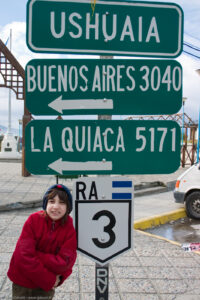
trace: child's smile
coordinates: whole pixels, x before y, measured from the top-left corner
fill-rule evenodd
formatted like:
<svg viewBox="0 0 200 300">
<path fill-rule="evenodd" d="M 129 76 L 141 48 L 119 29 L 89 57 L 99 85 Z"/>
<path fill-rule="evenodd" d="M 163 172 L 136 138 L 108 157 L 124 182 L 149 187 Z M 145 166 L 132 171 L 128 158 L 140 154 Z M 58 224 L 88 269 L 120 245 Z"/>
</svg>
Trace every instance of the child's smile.
<svg viewBox="0 0 200 300">
<path fill-rule="evenodd" d="M 61 219 L 65 214 L 67 210 L 67 206 L 65 202 L 60 199 L 58 195 L 56 195 L 53 199 L 49 199 L 47 205 L 46 210 L 49 217 L 54 221 Z"/>
</svg>

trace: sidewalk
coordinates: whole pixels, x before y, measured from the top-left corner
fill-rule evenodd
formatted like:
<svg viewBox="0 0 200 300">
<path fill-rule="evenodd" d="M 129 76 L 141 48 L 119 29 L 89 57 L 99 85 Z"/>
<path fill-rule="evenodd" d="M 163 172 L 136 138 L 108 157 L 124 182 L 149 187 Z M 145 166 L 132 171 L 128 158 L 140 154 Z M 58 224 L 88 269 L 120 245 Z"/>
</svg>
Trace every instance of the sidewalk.
<svg viewBox="0 0 200 300">
<path fill-rule="evenodd" d="M 48 187 L 56 183 L 56 177 L 52 175 L 53 176 L 43 175 L 32 175 L 28 177 L 21 177 L 21 171 L 22 167 L 21 163 L 5 162 L 0 162 L 0 211 L 3 211 L 18 208 L 35 207 L 35 205 L 40 205 L 43 196 Z M 155 182 L 161 182 L 165 185 L 170 187 L 174 185 L 177 178 L 180 174 L 186 170 L 186 168 L 179 168 L 176 172 L 171 174 L 151 175 L 128 175 L 133 181 L 134 186 L 141 185 L 141 184 L 145 186 L 146 183 Z M 59 183 L 65 184 L 71 189 L 73 184 L 72 180 L 68 179 L 59 179 Z M 166 205 L 166 212 L 171 211 L 177 209 L 177 204 L 172 201 L 171 200 L 170 205 Z M 155 206 L 152 213 L 156 215 L 160 213 L 160 209 L 159 206 Z M 142 209 L 140 212 L 140 218 L 146 217 L 145 212 L 142 216 Z M 138 215 L 135 215 L 136 220 Z"/>
<path fill-rule="evenodd" d="M 149 234 L 134 229 L 133 234 L 133 249 L 110 262 L 109 267 L 110 276 L 109 279 L 109 300 L 170 300 L 174 299 L 183 300 L 198 300 L 200 292 L 200 256 L 193 252 L 184 252 L 179 244 L 170 242 L 164 239 L 160 239 Z M 23 202 L 39 200 L 48 187 L 56 182 L 54 176 L 32 176 L 25 178 L 21 176 L 21 163 L 0 163 L 0 178 L 1 182 L 0 191 L 0 205 Z M 41 208 L 24 209 L 19 210 L 13 209 L 9 211 L 0 212 L 0 300 L 7 300 L 11 299 L 11 283 L 6 275 L 10 259 L 15 247 L 16 242 L 19 236 L 23 225 L 29 214 Z M 90 300 L 95 299 L 95 263 L 82 255 L 78 255 L 72 276 L 60 287 L 56 289 L 56 293 L 55 300 Z M 161 181 L 165 183 L 175 181 L 178 175 L 186 169 L 179 169 L 175 174 L 165 175 L 157 175 L 131 176 L 136 185 L 142 182 Z M 152 205 L 151 201 L 146 201 L 144 211 L 141 204 L 142 198 L 135 198 L 137 210 L 134 211 L 135 217 L 147 217 L 147 211 L 152 209 Z M 177 208 L 174 202 L 166 199 L 166 214 Z M 163 212 L 163 207 L 156 206 L 156 200 L 153 206 L 153 215 L 157 215 Z"/>
</svg>

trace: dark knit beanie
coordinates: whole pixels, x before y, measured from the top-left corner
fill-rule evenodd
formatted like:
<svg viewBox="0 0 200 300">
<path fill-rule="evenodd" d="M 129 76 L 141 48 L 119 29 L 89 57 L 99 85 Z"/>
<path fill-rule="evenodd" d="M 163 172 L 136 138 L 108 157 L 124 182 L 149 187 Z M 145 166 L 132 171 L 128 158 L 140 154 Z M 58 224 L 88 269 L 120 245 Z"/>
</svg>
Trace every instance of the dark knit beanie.
<svg viewBox="0 0 200 300">
<path fill-rule="evenodd" d="M 69 189 L 65 186 L 61 184 L 56 184 L 52 186 L 46 191 L 46 192 L 43 197 L 43 209 L 46 210 L 48 198 L 48 194 L 54 189 L 57 188 L 55 189 L 60 189 L 66 192 L 68 197 L 68 201 L 70 206 L 69 209 L 69 214 L 72 211 L 73 207 L 72 195 Z"/>
</svg>

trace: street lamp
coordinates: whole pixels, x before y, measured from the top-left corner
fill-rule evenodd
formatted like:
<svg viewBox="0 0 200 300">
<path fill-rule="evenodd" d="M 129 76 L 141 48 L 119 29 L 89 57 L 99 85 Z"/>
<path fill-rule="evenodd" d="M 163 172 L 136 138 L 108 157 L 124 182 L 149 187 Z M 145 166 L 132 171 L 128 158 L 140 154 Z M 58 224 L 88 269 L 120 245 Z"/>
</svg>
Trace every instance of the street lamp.
<svg viewBox="0 0 200 300">
<path fill-rule="evenodd" d="M 197 147 L 197 163 L 199 163 L 199 146 L 200 132 L 200 108 L 199 106 L 199 111 L 198 126 L 198 132 Z M 198 74 L 199 76 L 200 74 L 200 69 L 197 69 L 196 71 Z"/>
<path fill-rule="evenodd" d="M 185 102 L 187 99 L 187 97 L 183 97 L 182 100 L 182 137 L 181 146 L 183 146 L 184 131 L 184 108 Z"/>
</svg>

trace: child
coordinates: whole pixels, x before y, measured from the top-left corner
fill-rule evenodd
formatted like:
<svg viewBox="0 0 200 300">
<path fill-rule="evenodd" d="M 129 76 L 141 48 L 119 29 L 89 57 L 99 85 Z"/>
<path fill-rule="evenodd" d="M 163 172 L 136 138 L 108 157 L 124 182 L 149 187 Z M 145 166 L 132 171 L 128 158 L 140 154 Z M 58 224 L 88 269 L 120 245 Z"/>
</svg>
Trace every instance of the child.
<svg viewBox="0 0 200 300">
<path fill-rule="evenodd" d="M 43 198 L 43 211 L 39 211 L 30 215 L 24 225 L 11 260 L 9 269 L 7 274 L 9 278 L 13 283 L 12 290 L 12 299 L 22 299 L 26 300 L 31 299 L 46 299 L 51 300 L 55 292 L 55 287 L 60 286 L 64 281 L 72 272 L 72 268 L 75 262 L 77 254 L 76 251 L 77 245 L 75 228 L 74 230 L 72 219 L 69 214 L 72 210 L 72 197 L 68 187 L 58 184 L 50 187 L 45 194 Z"/>
</svg>

